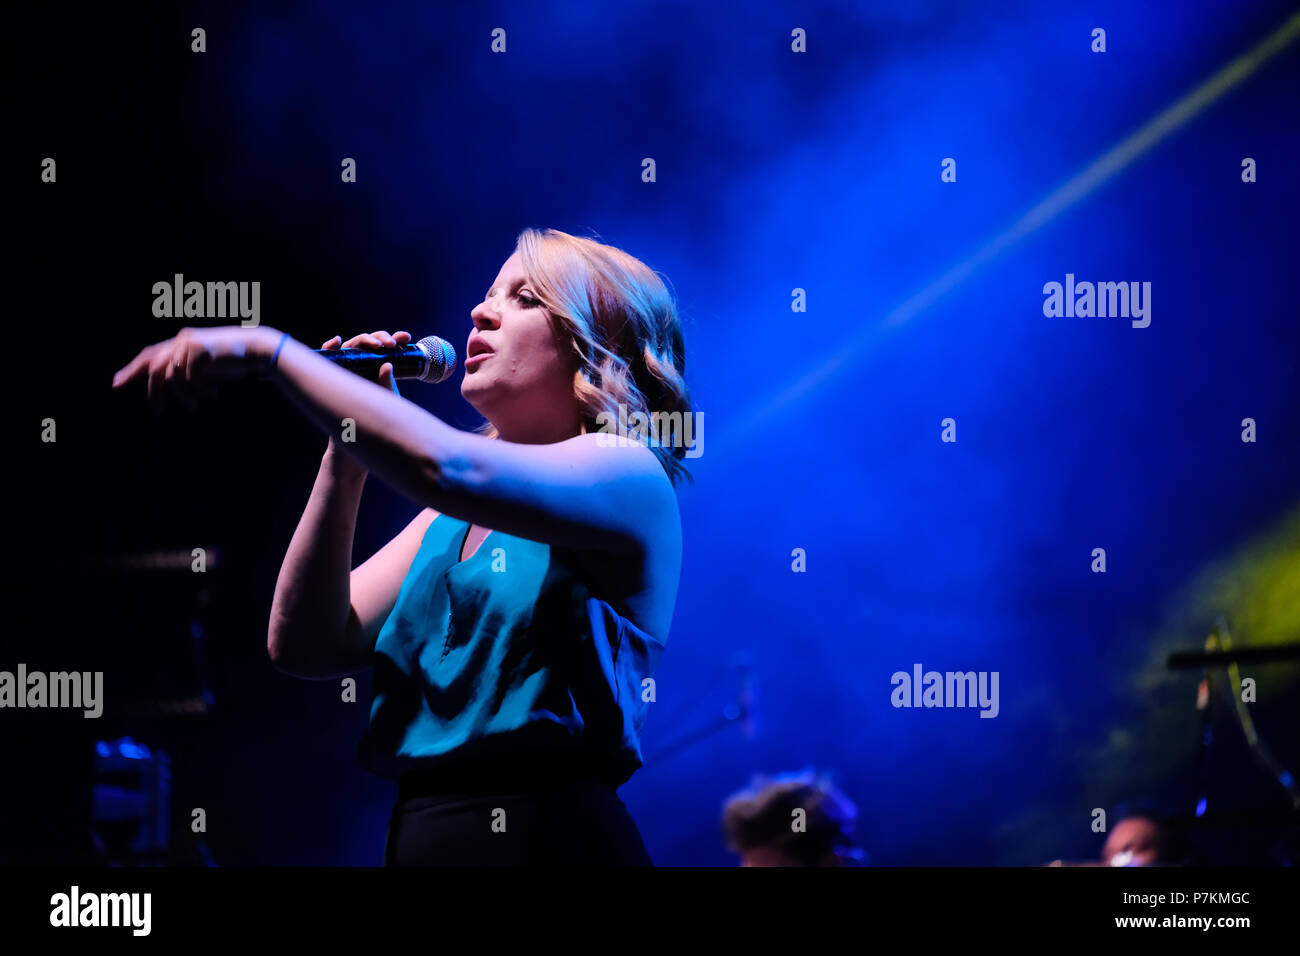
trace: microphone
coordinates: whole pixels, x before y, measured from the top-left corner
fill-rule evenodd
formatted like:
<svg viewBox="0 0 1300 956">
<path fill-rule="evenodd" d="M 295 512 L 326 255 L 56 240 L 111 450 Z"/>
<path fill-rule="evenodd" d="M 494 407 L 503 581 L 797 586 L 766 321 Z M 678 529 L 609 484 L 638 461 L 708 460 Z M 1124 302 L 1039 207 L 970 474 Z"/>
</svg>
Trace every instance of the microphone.
<svg viewBox="0 0 1300 956">
<path fill-rule="evenodd" d="M 397 348 L 376 350 L 365 348 L 314 350 L 316 354 L 355 373 L 377 381 L 380 367 L 386 363 L 392 363 L 394 379 L 416 379 L 431 384 L 443 382 L 453 373 L 456 363 L 456 351 L 450 343 L 438 336 L 430 336 Z"/>
</svg>

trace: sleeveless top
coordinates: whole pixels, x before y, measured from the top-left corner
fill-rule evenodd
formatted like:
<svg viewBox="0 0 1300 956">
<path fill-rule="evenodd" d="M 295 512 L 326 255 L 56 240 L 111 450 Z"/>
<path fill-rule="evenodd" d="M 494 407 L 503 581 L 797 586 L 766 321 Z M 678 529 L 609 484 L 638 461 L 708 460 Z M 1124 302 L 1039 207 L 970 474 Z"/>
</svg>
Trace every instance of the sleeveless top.
<svg viewBox="0 0 1300 956">
<path fill-rule="evenodd" d="M 378 634 L 373 657 L 373 704 L 358 750 L 363 768 L 398 781 L 407 773 L 472 774 L 475 767 L 561 762 L 618 788 L 642 765 L 639 734 L 650 705 L 642 700 L 642 680 L 653 675 L 665 646 L 595 597 L 581 578 L 575 552 L 492 530 L 468 559 L 458 560 L 471 524 L 441 513 L 429 524 L 391 612 Z"/>
</svg>

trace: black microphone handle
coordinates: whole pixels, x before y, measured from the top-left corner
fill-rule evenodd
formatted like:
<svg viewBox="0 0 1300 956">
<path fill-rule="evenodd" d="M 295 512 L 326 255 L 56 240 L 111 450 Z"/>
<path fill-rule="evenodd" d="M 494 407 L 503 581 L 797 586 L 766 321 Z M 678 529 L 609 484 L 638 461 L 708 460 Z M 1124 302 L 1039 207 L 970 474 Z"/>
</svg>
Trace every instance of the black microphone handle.
<svg viewBox="0 0 1300 956">
<path fill-rule="evenodd" d="M 380 349 L 358 348 L 313 350 L 319 355 L 336 364 L 372 381 L 377 381 L 380 369 L 384 363 L 392 363 L 394 379 L 423 379 L 430 382 L 444 381 L 450 374 L 455 362 L 454 352 L 446 342 L 430 338 L 391 349 Z M 433 347 L 433 355 L 439 355 L 440 349 L 442 362 L 434 363 L 427 352 L 421 348 L 421 344 Z"/>
<path fill-rule="evenodd" d="M 355 373 L 372 380 L 377 380 L 381 366 L 386 363 L 393 364 L 394 379 L 417 378 L 424 366 L 425 359 L 413 345 L 394 350 L 350 349 L 317 350 L 318 354 Z"/>
</svg>

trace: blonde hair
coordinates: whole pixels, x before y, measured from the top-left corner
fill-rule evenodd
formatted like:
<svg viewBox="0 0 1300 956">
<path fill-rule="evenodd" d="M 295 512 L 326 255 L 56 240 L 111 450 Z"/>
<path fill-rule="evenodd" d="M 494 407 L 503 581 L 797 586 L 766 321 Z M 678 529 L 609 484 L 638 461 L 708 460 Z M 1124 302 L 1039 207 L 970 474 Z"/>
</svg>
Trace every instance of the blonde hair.
<svg viewBox="0 0 1300 956">
<path fill-rule="evenodd" d="M 605 412 L 619 421 L 619 405 L 626 406 L 626 414 L 680 413 L 682 420 L 692 412 L 685 376 L 685 352 L 682 326 L 675 301 L 659 274 L 626 252 L 600 242 L 553 229 L 524 228 L 515 242 L 531 287 L 571 346 L 575 368 L 573 384 L 586 432 L 599 431 L 598 416 Z M 650 445 L 674 485 L 683 477 L 694 480 L 681 461 L 687 450 L 680 440 L 668 446 L 656 442 Z M 490 421 L 476 430 L 491 439 L 499 436 Z"/>
</svg>

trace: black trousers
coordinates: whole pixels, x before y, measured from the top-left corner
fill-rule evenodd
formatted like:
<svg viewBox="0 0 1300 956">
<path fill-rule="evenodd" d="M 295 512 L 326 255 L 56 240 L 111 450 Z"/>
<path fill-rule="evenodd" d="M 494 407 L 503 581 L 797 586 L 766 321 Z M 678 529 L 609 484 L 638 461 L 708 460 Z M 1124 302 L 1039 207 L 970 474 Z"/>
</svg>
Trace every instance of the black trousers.
<svg viewBox="0 0 1300 956">
<path fill-rule="evenodd" d="M 442 777 L 430 780 L 408 775 L 399 784 L 399 795 L 389 820 L 384 856 L 386 866 L 571 866 L 598 867 L 653 866 L 637 827 L 614 787 L 596 779 L 566 777 L 512 783 L 509 787 L 491 788 L 480 781 L 478 786 L 455 786 Z"/>
</svg>

